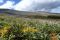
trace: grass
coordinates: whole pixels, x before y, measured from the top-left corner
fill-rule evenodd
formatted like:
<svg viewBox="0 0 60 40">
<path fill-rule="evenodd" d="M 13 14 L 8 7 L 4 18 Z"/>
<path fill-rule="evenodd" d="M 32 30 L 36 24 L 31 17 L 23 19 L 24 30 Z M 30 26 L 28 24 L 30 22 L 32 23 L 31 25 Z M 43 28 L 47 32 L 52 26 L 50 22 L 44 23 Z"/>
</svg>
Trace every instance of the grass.
<svg viewBox="0 0 60 40">
<path fill-rule="evenodd" d="M 59 39 L 60 40 L 59 36 L 60 38 L 60 23 L 55 23 L 51 21 L 49 21 L 47 22 L 48 21 L 43 22 L 45 21 L 40 21 L 40 18 L 39 20 L 35 19 L 32 19 L 20 17 L 12 16 L 14 15 L 9 15 L 1 14 L 0 17 L 0 40 L 58 40 Z M 49 22 L 50 22 L 50 23 L 49 24 Z"/>
</svg>

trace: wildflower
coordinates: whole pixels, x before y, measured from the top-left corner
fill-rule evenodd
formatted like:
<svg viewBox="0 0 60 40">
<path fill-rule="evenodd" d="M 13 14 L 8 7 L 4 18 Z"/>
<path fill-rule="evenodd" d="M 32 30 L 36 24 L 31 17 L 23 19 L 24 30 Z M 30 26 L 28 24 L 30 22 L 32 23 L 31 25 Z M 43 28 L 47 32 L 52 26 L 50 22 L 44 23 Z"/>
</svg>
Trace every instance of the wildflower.
<svg viewBox="0 0 60 40">
<path fill-rule="evenodd" d="M 7 30 L 11 27 L 5 27 L 1 29 L 0 30 L 0 37 L 2 37 L 9 31 Z"/>
<path fill-rule="evenodd" d="M 38 31 L 38 30 L 32 27 L 24 27 L 22 30 L 22 32 L 33 32 L 33 33 Z"/>
</svg>

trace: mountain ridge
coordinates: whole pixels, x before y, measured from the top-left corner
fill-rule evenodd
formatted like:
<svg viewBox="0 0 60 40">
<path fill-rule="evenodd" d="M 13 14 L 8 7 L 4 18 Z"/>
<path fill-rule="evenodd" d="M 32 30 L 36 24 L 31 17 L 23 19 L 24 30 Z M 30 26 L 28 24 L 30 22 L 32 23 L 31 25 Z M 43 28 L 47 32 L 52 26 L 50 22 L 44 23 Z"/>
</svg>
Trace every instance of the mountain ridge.
<svg viewBox="0 0 60 40">
<path fill-rule="evenodd" d="M 0 9 L 0 15 L 2 13 L 6 13 L 7 14 L 20 16 L 27 17 L 49 17 L 47 18 L 51 17 L 55 18 L 53 17 L 57 18 L 56 17 L 60 19 L 60 13 L 54 13 L 46 12 L 42 11 L 36 12 L 24 11 L 20 11 L 8 9 Z"/>
</svg>

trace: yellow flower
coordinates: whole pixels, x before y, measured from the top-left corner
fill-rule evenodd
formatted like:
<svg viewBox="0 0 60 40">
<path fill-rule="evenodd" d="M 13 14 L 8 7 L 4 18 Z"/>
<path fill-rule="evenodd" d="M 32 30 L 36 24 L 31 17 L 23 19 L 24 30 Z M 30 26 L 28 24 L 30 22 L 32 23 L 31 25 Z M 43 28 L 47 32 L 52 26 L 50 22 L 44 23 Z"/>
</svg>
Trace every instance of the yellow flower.
<svg viewBox="0 0 60 40">
<path fill-rule="evenodd" d="M 37 32 L 38 32 L 38 30 L 32 27 L 24 27 L 22 30 L 22 32 L 34 32 L 32 33 Z"/>
<path fill-rule="evenodd" d="M 2 37 L 9 31 L 7 30 L 11 27 L 5 27 L 1 29 L 0 30 L 0 37 Z"/>
<path fill-rule="evenodd" d="M 9 30 L 2 29 L 0 32 L 1 37 L 3 37 L 3 35 Z"/>
</svg>

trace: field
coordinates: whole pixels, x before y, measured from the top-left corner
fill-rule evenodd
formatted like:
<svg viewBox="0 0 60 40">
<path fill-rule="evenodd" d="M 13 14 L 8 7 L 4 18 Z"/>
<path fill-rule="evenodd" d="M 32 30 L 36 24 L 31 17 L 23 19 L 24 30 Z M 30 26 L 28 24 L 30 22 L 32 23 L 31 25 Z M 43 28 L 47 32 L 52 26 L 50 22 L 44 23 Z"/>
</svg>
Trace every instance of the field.
<svg viewBox="0 0 60 40">
<path fill-rule="evenodd" d="M 21 17 L 10 15 L 4 14 L 0 14 L 0 40 L 60 40 L 60 19 L 42 19 L 28 18 Z"/>
</svg>

